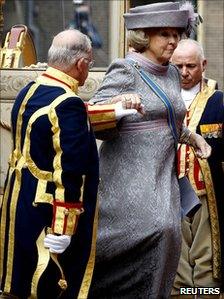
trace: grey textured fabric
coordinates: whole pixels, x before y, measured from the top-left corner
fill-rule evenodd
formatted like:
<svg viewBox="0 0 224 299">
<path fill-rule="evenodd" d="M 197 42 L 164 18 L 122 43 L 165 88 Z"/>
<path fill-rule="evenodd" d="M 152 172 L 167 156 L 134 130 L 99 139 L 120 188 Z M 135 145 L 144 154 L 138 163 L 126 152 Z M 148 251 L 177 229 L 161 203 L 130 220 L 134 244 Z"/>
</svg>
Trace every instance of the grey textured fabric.
<svg viewBox="0 0 224 299">
<path fill-rule="evenodd" d="M 127 29 L 148 28 L 163 27 L 167 27 L 186 28 L 188 24 L 189 12 L 187 9 L 180 9 L 180 5 L 178 2 L 174 3 L 170 2 L 164 3 L 157 3 L 146 5 L 138 6 L 130 9 L 130 13 L 125 13 L 124 16 L 125 24 Z"/>
<path fill-rule="evenodd" d="M 101 87 L 94 98 L 94 102 L 105 100 L 118 94 L 129 93 L 137 93 L 141 96 L 146 112 L 145 116 L 137 115 L 125 117 L 118 123 L 118 134 L 107 133 L 108 140 L 103 142 L 100 151 L 100 173 L 101 181 L 99 187 L 99 195 L 100 205 L 96 263 L 89 298 L 106 299 L 145 299 L 149 298 L 156 299 L 169 298 L 179 259 L 181 241 L 180 232 L 180 197 L 175 168 L 175 156 L 174 141 L 169 127 L 163 123 L 167 118 L 166 108 L 161 101 L 149 88 L 143 81 L 133 67 L 124 59 L 117 59 L 110 66 Z M 185 107 L 180 94 L 179 76 L 175 67 L 170 65 L 166 73 L 158 76 L 148 73 L 167 93 L 172 101 L 176 111 L 179 135 L 182 127 L 182 123 L 185 113 Z M 146 130 L 136 130 L 127 132 L 121 129 L 128 123 L 153 122 L 157 123 L 156 127 Z M 157 125 L 161 119 L 161 126 Z"/>
<path fill-rule="evenodd" d="M 139 13 L 161 11 L 166 11 L 179 10 L 180 6 L 180 3 L 178 2 L 164 2 L 166 3 L 158 2 L 160 3 L 155 3 L 144 5 L 138 6 L 131 8 L 130 7 L 130 12 L 133 13 Z"/>
</svg>

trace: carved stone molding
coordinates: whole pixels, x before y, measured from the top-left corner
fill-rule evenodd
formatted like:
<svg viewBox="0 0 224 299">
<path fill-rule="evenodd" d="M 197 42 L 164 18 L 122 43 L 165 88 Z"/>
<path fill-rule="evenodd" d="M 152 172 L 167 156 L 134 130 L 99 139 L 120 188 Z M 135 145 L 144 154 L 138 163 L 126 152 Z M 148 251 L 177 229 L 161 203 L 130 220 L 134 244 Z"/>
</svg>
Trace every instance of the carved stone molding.
<svg viewBox="0 0 224 299">
<path fill-rule="evenodd" d="M 40 74 L 44 71 L 42 70 L 36 70 L 16 69 L 1 69 L 0 72 L 1 72 L 0 93 L 0 102 L 2 103 L 10 101 L 14 101 L 15 98 L 19 91 L 29 82 L 33 80 Z"/>
<path fill-rule="evenodd" d="M 85 86 L 79 87 L 79 96 L 84 100 L 89 100 L 97 90 L 101 84 L 102 81 L 105 74 L 105 72 L 104 72 L 98 71 L 100 72 L 93 72 L 89 73 L 89 75 L 84 85 Z"/>
<path fill-rule="evenodd" d="M 10 101 L 14 101 L 15 98 L 19 91 L 29 82 L 33 80 L 42 73 L 45 69 L 1 69 L 0 96 L 0 102 L 2 103 Z M 99 87 L 102 81 L 105 72 L 101 71 L 94 71 L 90 72 L 84 86 L 79 88 L 79 93 L 80 97 L 84 100 L 89 100 Z"/>
</svg>

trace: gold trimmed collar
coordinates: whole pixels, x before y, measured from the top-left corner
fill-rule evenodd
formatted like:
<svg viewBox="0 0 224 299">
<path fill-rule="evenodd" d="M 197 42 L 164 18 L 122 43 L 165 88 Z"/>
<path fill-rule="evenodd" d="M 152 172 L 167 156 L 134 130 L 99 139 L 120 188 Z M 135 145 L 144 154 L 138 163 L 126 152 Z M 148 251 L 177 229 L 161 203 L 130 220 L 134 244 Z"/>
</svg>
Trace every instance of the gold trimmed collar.
<svg viewBox="0 0 224 299">
<path fill-rule="evenodd" d="M 70 88 L 73 92 L 77 93 L 78 89 L 78 81 L 70 76 L 59 70 L 52 67 L 48 67 L 48 68 L 41 76 L 49 79 L 48 82 L 52 81 L 52 85 L 55 85 L 55 81 L 57 81 L 57 84 L 60 85 L 64 85 L 64 87 L 66 87 Z"/>
<path fill-rule="evenodd" d="M 203 90 L 207 88 L 208 86 L 204 78 L 202 78 L 201 82 L 201 86 L 200 91 L 203 92 Z"/>
</svg>

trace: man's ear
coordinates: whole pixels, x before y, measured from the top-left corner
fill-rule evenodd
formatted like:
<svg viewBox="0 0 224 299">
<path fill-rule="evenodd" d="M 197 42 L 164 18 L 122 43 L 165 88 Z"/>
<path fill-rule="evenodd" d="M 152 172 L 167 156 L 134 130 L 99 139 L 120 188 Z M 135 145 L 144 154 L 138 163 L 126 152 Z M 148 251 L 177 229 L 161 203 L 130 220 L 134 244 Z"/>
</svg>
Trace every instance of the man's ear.
<svg viewBox="0 0 224 299">
<path fill-rule="evenodd" d="M 203 71 L 204 72 L 207 66 L 207 60 L 205 58 L 202 63 Z"/>
<path fill-rule="evenodd" d="M 80 58 L 77 62 L 76 64 L 77 66 L 78 71 L 81 72 L 82 72 L 85 65 L 85 63 L 84 58 Z"/>
</svg>

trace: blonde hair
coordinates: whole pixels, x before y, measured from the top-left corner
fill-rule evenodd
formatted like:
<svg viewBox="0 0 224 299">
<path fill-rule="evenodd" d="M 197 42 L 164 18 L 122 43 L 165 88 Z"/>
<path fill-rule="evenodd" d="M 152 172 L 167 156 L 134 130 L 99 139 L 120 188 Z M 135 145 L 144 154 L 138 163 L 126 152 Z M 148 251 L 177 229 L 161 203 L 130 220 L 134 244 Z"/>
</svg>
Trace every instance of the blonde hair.
<svg viewBox="0 0 224 299">
<path fill-rule="evenodd" d="M 128 30 L 127 41 L 128 39 L 128 46 L 132 48 L 138 52 L 142 53 L 148 49 L 150 48 L 150 35 L 157 32 L 161 29 L 165 28 L 167 27 L 160 27 L 156 28 L 152 27 L 154 28 L 150 28 L 138 29 Z M 184 29 L 182 28 L 173 28 L 177 30 L 181 40 L 183 33 Z"/>
<path fill-rule="evenodd" d="M 145 51 L 145 50 L 149 48 L 149 36 L 146 32 L 145 30 L 141 29 L 137 29 L 133 30 L 128 30 L 128 34 L 127 38 L 129 47 L 131 47 L 135 49 L 136 51 L 141 53 Z"/>
</svg>

